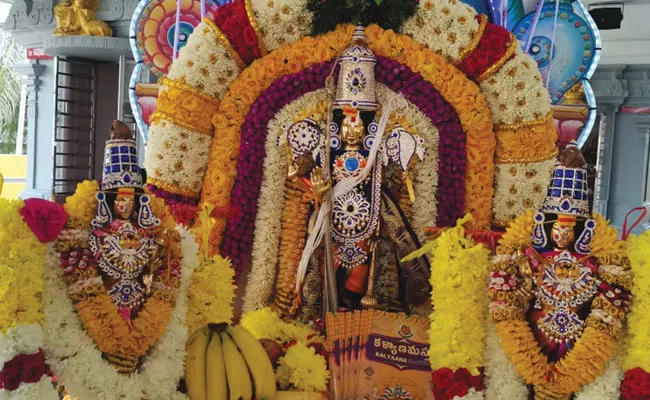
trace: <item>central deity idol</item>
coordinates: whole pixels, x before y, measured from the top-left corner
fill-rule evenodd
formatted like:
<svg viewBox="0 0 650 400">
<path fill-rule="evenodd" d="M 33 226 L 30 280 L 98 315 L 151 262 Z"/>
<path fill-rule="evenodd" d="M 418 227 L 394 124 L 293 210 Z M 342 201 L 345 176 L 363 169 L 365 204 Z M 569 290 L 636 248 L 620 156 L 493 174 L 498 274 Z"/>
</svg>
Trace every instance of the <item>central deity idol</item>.
<svg viewBox="0 0 650 400">
<path fill-rule="evenodd" d="M 336 302 L 341 309 L 375 308 L 379 306 L 375 290 L 378 245 L 385 239 L 392 244 L 393 259 L 399 259 L 419 247 L 419 243 L 409 226 L 395 194 L 390 192 L 383 171 L 388 168 L 397 170 L 400 180 L 406 183 L 410 197 L 414 197 L 409 174 L 412 161 L 424 158 L 424 140 L 418 136 L 408 132 L 398 124 L 384 137 L 384 130 L 392 107 L 385 105 L 382 111 L 386 115 L 379 123 L 375 119 L 378 108 L 375 81 L 376 57 L 366 44 L 363 28 L 359 26 L 354 33 L 352 45 L 345 49 L 339 59 L 339 71 L 335 98 L 331 102 L 327 137 L 312 117 L 300 120 L 288 127 L 279 141 L 287 147 L 289 162 L 287 190 L 299 190 L 310 201 L 310 215 L 306 232 L 314 236 L 320 228 L 324 231 L 322 243 L 310 248 L 308 240 L 302 255 L 305 266 L 281 265 L 276 284 L 275 308 L 283 315 L 293 317 L 300 313 L 301 319 L 313 319 L 321 315 L 324 302 L 323 294 L 335 284 Z M 423 303 L 429 296 L 427 259 L 421 258 L 398 266 L 400 277 L 396 279 L 401 300 L 400 309 Z M 334 278 L 332 283 L 327 283 L 328 272 Z M 299 251 L 297 248 L 280 251 Z M 288 249 L 282 242 L 281 249 Z M 282 223 L 297 223 L 293 220 Z"/>
</svg>

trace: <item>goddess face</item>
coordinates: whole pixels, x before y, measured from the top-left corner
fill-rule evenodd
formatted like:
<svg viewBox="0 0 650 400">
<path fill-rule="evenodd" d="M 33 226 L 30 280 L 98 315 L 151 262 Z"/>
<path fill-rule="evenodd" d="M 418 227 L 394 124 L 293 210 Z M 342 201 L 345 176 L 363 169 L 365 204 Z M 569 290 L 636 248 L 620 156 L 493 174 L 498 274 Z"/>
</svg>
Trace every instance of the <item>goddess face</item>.
<svg viewBox="0 0 650 400">
<path fill-rule="evenodd" d="M 114 202 L 114 215 L 118 218 L 122 220 L 126 220 L 130 219 L 133 213 L 135 204 L 134 203 L 134 196 L 124 196 L 118 194 Z"/>
<path fill-rule="evenodd" d="M 557 222 L 555 222 L 552 227 L 552 239 L 558 249 L 567 249 L 573 242 L 575 237 L 574 232 L 573 226 L 562 225 Z"/>
</svg>

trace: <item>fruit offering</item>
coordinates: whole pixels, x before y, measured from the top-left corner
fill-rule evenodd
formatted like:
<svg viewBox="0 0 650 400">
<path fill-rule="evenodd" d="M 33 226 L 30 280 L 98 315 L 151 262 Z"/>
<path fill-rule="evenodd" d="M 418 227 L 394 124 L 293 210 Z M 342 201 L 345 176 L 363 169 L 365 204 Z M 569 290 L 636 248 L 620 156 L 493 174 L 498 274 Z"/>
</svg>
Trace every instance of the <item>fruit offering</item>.
<svg viewBox="0 0 650 400">
<path fill-rule="evenodd" d="M 276 395 L 276 385 L 273 367 L 265 349 L 245 328 L 238 326 L 229 326 L 224 323 L 219 324 L 209 324 L 205 327 L 196 331 L 190 338 L 187 343 L 186 375 L 185 377 L 188 395 L 191 400 L 273 400 Z"/>
</svg>

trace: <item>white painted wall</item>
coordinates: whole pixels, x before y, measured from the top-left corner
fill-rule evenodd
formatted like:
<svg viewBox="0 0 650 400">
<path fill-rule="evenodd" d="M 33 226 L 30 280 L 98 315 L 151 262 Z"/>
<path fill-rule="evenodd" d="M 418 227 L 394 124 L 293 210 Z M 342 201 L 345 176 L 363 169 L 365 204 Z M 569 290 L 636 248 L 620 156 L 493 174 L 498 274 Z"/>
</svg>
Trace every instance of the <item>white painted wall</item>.
<svg viewBox="0 0 650 400">
<path fill-rule="evenodd" d="M 607 0 L 584 0 L 584 4 L 588 7 L 591 4 L 620 3 L 624 3 L 623 18 L 621 29 L 617 30 L 601 30 L 602 46 L 601 60 L 599 64 L 646 64 L 650 63 L 650 1 L 646 0 L 629 0 L 625 1 Z"/>
</svg>

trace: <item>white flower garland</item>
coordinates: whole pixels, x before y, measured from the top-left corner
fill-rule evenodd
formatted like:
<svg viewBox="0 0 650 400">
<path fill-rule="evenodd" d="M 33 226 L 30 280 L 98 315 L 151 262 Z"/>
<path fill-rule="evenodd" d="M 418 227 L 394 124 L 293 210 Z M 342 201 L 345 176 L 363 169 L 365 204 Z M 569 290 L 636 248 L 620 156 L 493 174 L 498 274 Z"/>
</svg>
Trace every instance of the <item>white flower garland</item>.
<svg viewBox="0 0 650 400">
<path fill-rule="evenodd" d="M 150 352 L 139 371 L 130 375 L 122 375 L 102 357 L 102 353 L 85 331 L 76 313 L 72 302 L 67 293 L 67 287 L 61 276 L 57 253 L 50 247 L 45 271 L 44 310 L 45 352 L 47 361 L 55 375 L 66 388 L 72 397 L 83 399 L 106 400 L 122 399 L 127 400 L 141 400 L 144 396 L 149 400 L 179 400 L 188 398 L 183 394 L 176 391 L 177 385 L 184 374 L 185 346 L 187 338 L 186 318 L 188 309 L 187 292 L 193 272 L 197 265 L 197 247 L 192 234 L 178 227 L 182 237 L 181 247 L 183 252 L 181 281 L 175 307 L 165 332 Z"/>
<path fill-rule="evenodd" d="M 32 354 L 37 353 L 43 344 L 43 335 L 41 326 L 38 324 L 30 324 L 26 325 L 18 325 L 9 329 L 3 333 L 0 333 L 0 367 L 18 355 L 23 354 Z"/>
<path fill-rule="evenodd" d="M 514 367 L 507 358 L 503 349 L 501 341 L 497 335 L 496 328 L 493 323 L 488 321 L 488 325 L 486 341 L 485 356 L 486 361 L 485 366 L 485 400 L 500 400 L 504 399 L 513 400 L 528 400 L 528 390 L 527 386 L 519 376 Z"/>
<path fill-rule="evenodd" d="M 313 15 L 307 8 L 306 0 L 251 0 L 251 6 L 256 18 L 265 47 L 270 52 L 276 49 L 294 42 L 301 38 L 310 34 L 309 30 L 311 26 Z"/>
<path fill-rule="evenodd" d="M 546 189 L 549 181 L 549 177 L 556 159 L 552 158 L 541 162 L 505 164 L 495 164 L 494 215 L 494 219 L 499 222 L 513 221 L 517 216 L 525 213 L 527 209 L 536 209 L 542 204 L 546 195 Z"/>
<path fill-rule="evenodd" d="M 510 124 L 543 119 L 550 111 L 550 97 L 547 90 L 543 84 L 540 72 L 535 61 L 527 54 L 517 47 L 513 58 L 505 63 L 493 76 L 481 82 L 480 87 L 487 100 L 494 119 L 494 124 Z"/>
<path fill-rule="evenodd" d="M 402 33 L 410 35 L 417 41 L 426 45 L 433 51 L 444 56 L 452 61 L 456 61 L 460 56 L 462 51 L 471 44 L 474 36 L 479 31 L 479 23 L 475 20 L 476 11 L 469 5 L 452 0 L 424 0 L 419 2 L 418 8 L 415 14 L 404 23 L 401 29 Z"/>
<path fill-rule="evenodd" d="M 620 397 L 620 388 L 624 375 L 624 374 L 619 365 L 619 357 L 615 355 L 609 362 L 606 371 L 594 381 L 584 386 L 582 391 L 576 394 L 575 400 L 618 400 Z"/>
<path fill-rule="evenodd" d="M 10 391 L 4 389 L 0 389 L 0 400 L 58 400 L 59 398 L 58 393 L 54 386 L 50 377 L 45 374 L 38 382 L 32 383 L 21 383 L 19 387 L 16 390 Z"/>
</svg>

